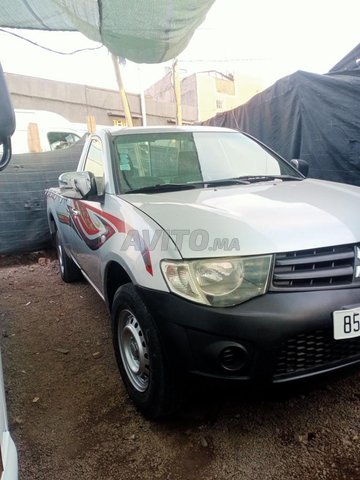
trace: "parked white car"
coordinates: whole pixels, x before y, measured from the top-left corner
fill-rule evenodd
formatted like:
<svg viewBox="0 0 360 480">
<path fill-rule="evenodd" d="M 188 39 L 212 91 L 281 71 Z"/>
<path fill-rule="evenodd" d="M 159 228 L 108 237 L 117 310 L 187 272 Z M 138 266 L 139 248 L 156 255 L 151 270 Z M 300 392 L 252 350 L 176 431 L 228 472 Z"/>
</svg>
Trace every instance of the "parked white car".
<svg viewBox="0 0 360 480">
<path fill-rule="evenodd" d="M 18 468 L 17 451 L 14 443 L 11 437 L 8 427 L 5 394 L 1 356 L 0 354 L 0 414 L 1 450 L 2 472 L 0 467 L 1 480 L 17 480 L 18 476 Z"/>
<path fill-rule="evenodd" d="M 15 109 L 16 123 L 16 129 L 12 137 L 12 148 L 13 154 L 30 153 L 37 153 L 66 148 L 70 146 L 81 138 L 82 133 L 76 128 L 64 117 L 58 114 L 51 112 L 39 110 Z"/>
<path fill-rule="evenodd" d="M 5 392 L 3 374 L 2 362 L 0 353 L 0 433 L 1 437 L 0 442 L 1 457 L 0 470 L 1 480 L 17 480 L 18 474 L 17 451 L 9 432 L 6 407 Z M 11 137 L 15 128 L 15 122 L 14 113 L 4 76 L 1 64 L 0 65 L 0 171 L 6 168 L 11 158 Z"/>
</svg>

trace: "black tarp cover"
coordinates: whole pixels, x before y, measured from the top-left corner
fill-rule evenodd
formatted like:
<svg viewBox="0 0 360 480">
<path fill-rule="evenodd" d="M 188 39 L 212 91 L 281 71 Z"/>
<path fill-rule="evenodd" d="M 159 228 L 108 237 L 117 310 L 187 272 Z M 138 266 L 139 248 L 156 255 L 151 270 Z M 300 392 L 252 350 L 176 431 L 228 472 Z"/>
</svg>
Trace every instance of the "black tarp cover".
<svg viewBox="0 0 360 480">
<path fill-rule="evenodd" d="M 360 68 L 360 44 L 359 44 L 352 50 L 333 67 L 330 69 L 329 73 L 341 72 L 358 69 Z"/>
<path fill-rule="evenodd" d="M 58 177 L 63 172 L 76 170 L 84 143 L 84 137 L 68 149 L 41 153 L 14 155 L 9 165 L 0 175 L 0 254 L 27 252 L 42 249 L 49 245 L 50 237 L 46 211 L 46 202 L 45 189 L 51 187 L 58 186 Z"/>
<path fill-rule="evenodd" d="M 308 161 L 310 166 L 309 177 L 341 182 L 360 186 L 360 69 L 341 73 L 321 75 L 299 71 L 278 81 L 274 85 L 253 97 L 250 101 L 233 110 L 221 113 L 202 124 L 227 127 L 241 130 L 254 136 L 287 159 L 300 158 Z"/>
</svg>

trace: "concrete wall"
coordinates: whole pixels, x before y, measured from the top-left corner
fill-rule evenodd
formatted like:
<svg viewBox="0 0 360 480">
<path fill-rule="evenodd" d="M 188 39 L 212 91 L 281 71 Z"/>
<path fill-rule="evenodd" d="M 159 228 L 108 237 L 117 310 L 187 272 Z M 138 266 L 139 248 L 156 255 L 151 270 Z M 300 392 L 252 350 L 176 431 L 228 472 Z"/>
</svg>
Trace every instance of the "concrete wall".
<svg viewBox="0 0 360 480">
<path fill-rule="evenodd" d="M 124 121 L 124 113 L 120 97 L 117 91 L 88 86 L 62 82 L 15 74 L 5 73 L 6 79 L 15 109 L 16 108 L 44 110 L 54 112 L 64 116 L 71 122 L 86 123 L 88 115 L 95 115 L 96 123 L 102 125 L 113 125 L 113 120 Z M 174 104 L 160 103 L 156 102 L 150 98 L 146 98 L 147 121 L 149 125 L 163 125 L 175 123 L 176 109 Z M 141 114 L 140 96 L 136 94 L 128 94 L 128 98 L 135 125 L 142 125 Z M 186 122 L 191 123 L 195 122 L 197 118 L 197 109 L 193 107 L 183 108 L 183 117 Z"/>
<path fill-rule="evenodd" d="M 175 104 L 175 93 L 172 81 L 172 73 L 170 72 L 161 79 L 146 90 L 145 94 L 147 98 L 151 98 L 157 102 L 172 104 Z M 186 106 L 197 108 L 197 101 L 196 78 L 196 73 L 181 80 L 181 97 L 182 107 L 186 109 Z"/>
<path fill-rule="evenodd" d="M 169 73 L 149 87 L 145 92 L 146 97 L 152 98 L 154 101 L 158 102 L 175 103 L 175 94 L 174 89 L 172 83 L 172 72 Z"/>
</svg>

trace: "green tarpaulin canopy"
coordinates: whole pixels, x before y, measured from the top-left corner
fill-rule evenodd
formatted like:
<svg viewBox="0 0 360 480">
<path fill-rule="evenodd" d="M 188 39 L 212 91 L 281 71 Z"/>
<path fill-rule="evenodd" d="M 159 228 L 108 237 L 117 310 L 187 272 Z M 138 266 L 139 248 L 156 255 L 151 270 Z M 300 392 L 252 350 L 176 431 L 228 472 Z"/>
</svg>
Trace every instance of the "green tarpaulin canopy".
<svg viewBox="0 0 360 480">
<path fill-rule="evenodd" d="M 187 45 L 196 29 L 203 21 L 214 0 L 1 0 L 0 27 L 63 31 L 80 31 L 90 39 L 103 43 L 112 53 L 139 63 L 159 63 L 170 59 L 178 55 Z"/>
</svg>

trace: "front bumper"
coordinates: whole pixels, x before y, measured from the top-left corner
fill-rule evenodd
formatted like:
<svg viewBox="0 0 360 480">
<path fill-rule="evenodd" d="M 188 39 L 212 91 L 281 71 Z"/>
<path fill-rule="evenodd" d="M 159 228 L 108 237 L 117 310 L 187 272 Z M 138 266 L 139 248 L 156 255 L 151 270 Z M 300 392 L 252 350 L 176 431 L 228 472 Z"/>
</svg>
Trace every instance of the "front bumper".
<svg viewBox="0 0 360 480">
<path fill-rule="evenodd" d="M 196 304 L 169 293 L 150 290 L 138 287 L 139 292 L 158 325 L 163 341 L 172 360 L 179 369 L 199 375 L 231 380 L 279 383 L 312 376 L 360 363 L 360 337 L 353 339 L 333 340 L 333 311 L 349 306 L 360 305 L 360 288 L 299 292 L 271 292 L 234 307 L 216 308 Z"/>
</svg>

